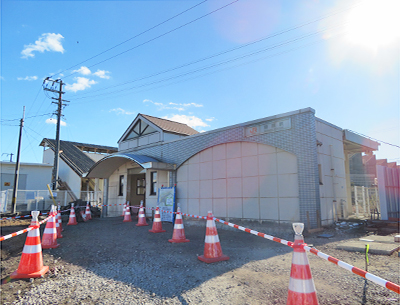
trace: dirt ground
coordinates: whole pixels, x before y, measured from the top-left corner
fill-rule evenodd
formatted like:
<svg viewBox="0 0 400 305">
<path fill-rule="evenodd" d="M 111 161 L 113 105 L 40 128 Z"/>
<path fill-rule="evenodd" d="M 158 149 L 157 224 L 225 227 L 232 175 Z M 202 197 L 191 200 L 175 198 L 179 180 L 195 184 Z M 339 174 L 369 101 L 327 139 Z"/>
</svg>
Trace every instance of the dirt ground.
<svg viewBox="0 0 400 305">
<path fill-rule="evenodd" d="M 153 234 L 148 232 L 152 223 L 147 227 L 136 227 L 136 220 L 130 223 L 122 223 L 122 217 L 98 218 L 73 226 L 67 226 L 68 216 L 63 216 L 63 238 L 58 240 L 60 248 L 43 250 L 44 264 L 50 267 L 50 272 L 40 279 L 28 280 L 10 280 L 9 275 L 17 269 L 26 237 L 25 234 L 1 242 L 1 304 L 233 304 L 286 304 L 292 254 L 291 248 L 217 223 L 223 253 L 231 258 L 227 261 L 211 264 L 205 264 L 196 258 L 204 252 L 205 220 L 184 220 L 186 237 L 190 239 L 190 243 L 172 244 L 167 241 L 172 235 L 173 228 L 171 223 L 162 223 L 166 233 Z M 320 304 L 400 304 L 399 295 L 351 273 L 312 254 L 308 254 L 311 268 Z M 365 270 L 365 257 L 363 253 L 346 252 L 335 248 L 340 242 L 366 235 L 362 225 L 355 228 L 339 229 L 329 228 L 322 232 L 305 235 L 305 241 L 321 251 Z M 397 252 L 390 256 L 370 255 L 369 272 L 398 284 L 400 283 L 400 259 Z M 240 225 L 284 239 L 293 240 L 293 230 L 287 225 L 252 222 L 234 222 Z M 28 227 L 30 220 L 1 221 L 1 236 Z M 323 233 L 333 234 L 329 239 L 316 237 Z"/>
</svg>

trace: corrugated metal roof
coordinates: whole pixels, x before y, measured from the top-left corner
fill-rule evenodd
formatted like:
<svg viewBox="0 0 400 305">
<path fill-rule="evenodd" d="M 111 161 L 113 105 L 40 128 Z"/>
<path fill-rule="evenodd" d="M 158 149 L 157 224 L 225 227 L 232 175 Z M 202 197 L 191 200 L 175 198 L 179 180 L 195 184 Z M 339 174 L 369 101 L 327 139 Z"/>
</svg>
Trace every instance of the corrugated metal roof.
<svg viewBox="0 0 400 305">
<path fill-rule="evenodd" d="M 118 149 L 114 147 L 96 145 L 74 142 L 64 141 L 60 140 L 60 151 L 61 149 L 60 157 L 64 162 L 80 176 L 82 177 L 83 173 L 86 173 L 96 162 L 86 155 L 80 148 L 81 148 L 87 151 L 96 151 L 100 152 L 105 151 L 109 151 L 110 153 L 118 151 Z M 40 146 L 46 146 L 50 147 L 55 152 L 55 140 L 53 139 L 44 138 L 40 144 Z"/>
</svg>

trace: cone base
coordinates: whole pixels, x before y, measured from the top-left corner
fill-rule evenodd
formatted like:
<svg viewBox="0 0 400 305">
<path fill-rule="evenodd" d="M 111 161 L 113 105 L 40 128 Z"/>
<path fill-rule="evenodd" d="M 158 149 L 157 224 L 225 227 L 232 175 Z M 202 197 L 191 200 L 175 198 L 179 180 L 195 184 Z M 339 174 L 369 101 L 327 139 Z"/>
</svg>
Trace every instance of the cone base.
<svg viewBox="0 0 400 305">
<path fill-rule="evenodd" d="M 136 226 L 149 226 L 149 224 L 145 223 L 147 224 L 136 224 Z"/>
<path fill-rule="evenodd" d="M 202 256 L 198 256 L 198 258 L 199 260 L 204 262 L 207 263 L 212 263 L 216 262 L 229 260 L 229 257 L 225 255 L 222 255 L 218 257 L 214 258 L 207 258 L 203 256 L 205 255 L 200 255 Z"/>
<path fill-rule="evenodd" d="M 148 231 L 154 233 L 159 233 L 166 232 L 166 230 L 155 230 L 152 229 Z"/>
<path fill-rule="evenodd" d="M 171 243 L 179 243 L 190 242 L 190 240 L 186 239 L 169 239 L 168 241 Z"/>
<path fill-rule="evenodd" d="M 63 236 L 61 235 L 56 237 L 58 238 L 57 239 L 63 238 Z"/>
<path fill-rule="evenodd" d="M 67 225 L 69 226 L 70 225 L 77 225 L 79 223 L 68 223 Z"/>
<path fill-rule="evenodd" d="M 130 220 L 123 220 L 123 222 L 132 222 L 131 218 Z"/>
<path fill-rule="evenodd" d="M 17 270 L 10 275 L 10 278 L 14 279 L 27 278 L 39 278 L 43 276 L 43 275 L 49 271 L 49 267 L 47 266 L 43 266 L 39 271 L 27 274 L 19 274 Z"/>
<path fill-rule="evenodd" d="M 57 248 L 61 245 L 59 244 L 46 246 L 44 245 L 43 244 L 42 242 L 42 249 L 50 249 Z"/>
</svg>

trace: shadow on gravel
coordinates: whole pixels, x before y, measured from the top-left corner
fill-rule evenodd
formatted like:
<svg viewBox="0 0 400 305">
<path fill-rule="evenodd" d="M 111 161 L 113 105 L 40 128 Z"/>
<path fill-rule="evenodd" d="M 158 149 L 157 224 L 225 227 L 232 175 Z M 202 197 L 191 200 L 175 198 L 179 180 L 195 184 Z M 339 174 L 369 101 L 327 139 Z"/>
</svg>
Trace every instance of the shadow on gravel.
<svg viewBox="0 0 400 305">
<path fill-rule="evenodd" d="M 191 239 L 189 243 L 172 244 L 167 241 L 172 237 L 173 227 L 171 223 L 163 223 L 163 228 L 168 232 L 155 234 L 148 232 L 152 225 L 151 220 L 148 227 L 136 227 L 136 220 L 129 223 L 122 223 L 122 216 L 113 218 L 97 218 L 90 221 L 73 226 L 64 226 L 63 238 L 58 240 L 61 246 L 57 249 L 43 250 L 69 263 L 83 267 L 99 276 L 131 285 L 162 297 L 177 297 L 183 304 L 187 304 L 182 294 L 214 278 L 224 275 L 230 271 L 237 269 L 250 262 L 264 260 L 272 257 L 286 254 L 292 251 L 289 247 L 231 228 L 222 228 L 218 223 L 218 232 L 223 253 L 229 256 L 230 260 L 211 264 L 207 264 L 198 260 L 196 256 L 204 254 L 205 220 L 194 224 L 185 224 L 186 238 Z M 289 226 L 281 227 L 269 224 L 262 225 L 258 224 L 254 227 L 245 223 L 252 229 L 288 240 L 293 240 L 293 232 Z M 260 263 L 254 272 L 263 272 L 275 267 Z M 333 240 L 316 239 L 314 234 L 312 239 L 317 247 Z M 287 261 L 288 267 L 290 271 L 291 262 Z"/>
</svg>

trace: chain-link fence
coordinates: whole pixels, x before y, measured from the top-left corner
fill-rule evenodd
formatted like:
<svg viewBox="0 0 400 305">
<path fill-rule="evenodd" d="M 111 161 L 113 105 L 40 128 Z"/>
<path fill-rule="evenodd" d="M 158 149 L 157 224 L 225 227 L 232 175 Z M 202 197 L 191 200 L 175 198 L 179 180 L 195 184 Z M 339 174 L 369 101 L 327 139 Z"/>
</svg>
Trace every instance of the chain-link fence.
<svg viewBox="0 0 400 305">
<path fill-rule="evenodd" d="M 352 201 L 353 213 L 357 218 L 360 217 L 379 219 L 380 211 L 378 188 L 376 187 L 352 186 Z"/>
</svg>

